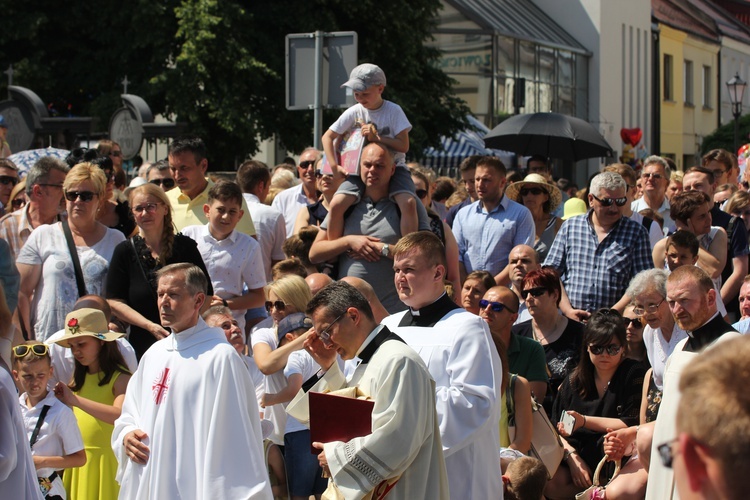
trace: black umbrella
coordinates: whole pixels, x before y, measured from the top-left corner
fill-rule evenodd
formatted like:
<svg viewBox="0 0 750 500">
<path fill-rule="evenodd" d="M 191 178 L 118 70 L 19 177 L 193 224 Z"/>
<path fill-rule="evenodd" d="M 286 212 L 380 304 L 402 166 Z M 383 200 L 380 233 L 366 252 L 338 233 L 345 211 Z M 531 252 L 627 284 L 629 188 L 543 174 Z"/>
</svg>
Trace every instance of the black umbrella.
<svg viewBox="0 0 750 500">
<path fill-rule="evenodd" d="M 535 113 L 512 116 L 493 129 L 484 137 L 485 147 L 515 152 L 522 156 L 541 155 L 549 158 L 576 161 L 589 158 L 613 156 L 612 148 L 597 130 L 589 123 L 581 119 L 556 113 Z"/>
</svg>

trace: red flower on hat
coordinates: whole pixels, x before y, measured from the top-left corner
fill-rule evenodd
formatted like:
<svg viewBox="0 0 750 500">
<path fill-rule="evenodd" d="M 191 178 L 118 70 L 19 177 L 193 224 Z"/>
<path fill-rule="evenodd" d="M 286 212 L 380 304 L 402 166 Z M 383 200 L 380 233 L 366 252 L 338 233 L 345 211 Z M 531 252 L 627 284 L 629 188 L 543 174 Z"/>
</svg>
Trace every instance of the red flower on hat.
<svg viewBox="0 0 750 500">
<path fill-rule="evenodd" d="M 79 326 L 79 322 L 77 318 L 72 318 L 68 321 L 67 325 L 71 332 L 71 334 L 77 334 L 78 332 Z"/>
</svg>

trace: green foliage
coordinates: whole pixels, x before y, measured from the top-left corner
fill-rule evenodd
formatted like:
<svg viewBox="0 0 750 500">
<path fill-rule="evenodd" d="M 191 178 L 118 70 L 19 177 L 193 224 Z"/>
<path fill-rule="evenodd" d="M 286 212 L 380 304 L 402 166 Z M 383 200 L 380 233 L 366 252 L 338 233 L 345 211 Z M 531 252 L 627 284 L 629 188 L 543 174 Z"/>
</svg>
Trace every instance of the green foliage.
<svg viewBox="0 0 750 500">
<path fill-rule="evenodd" d="M 716 129 L 709 135 L 705 136 L 701 144 L 701 155 L 705 154 L 711 150 L 720 148 L 729 151 L 733 151 L 736 153 L 734 146 L 734 120 L 731 120 L 730 122 Z M 738 147 L 749 142 L 750 142 L 750 114 L 739 117 Z"/>
<path fill-rule="evenodd" d="M 123 3 L 70 0 L 63 4 L 49 0 L 13 3 L 3 0 L 4 30 L 0 35 L 0 70 L 12 63 L 16 72 L 14 83 L 29 87 L 62 112 L 69 107 L 73 115 L 99 117 L 99 130 L 106 130 L 110 115 L 120 106 L 121 80 L 126 74 L 131 82 L 129 92 L 143 96 L 154 111 L 188 123 L 191 132 L 203 136 L 209 147 L 210 165 L 215 169 L 229 168 L 258 149 L 256 138 L 278 137 L 286 148 L 298 152 L 312 143 L 313 113 L 285 109 L 285 38 L 286 34 L 322 31 L 357 31 L 359 62 L 372 62 L 383 67 L 389 82 L 384 96 L 402 106 L 412 124 L 410 154 L 415 155 L 428 145 L 438 144 L 440 135 L 450 135 L 463 127 L 468 108 L 451 90 L 452 81 L 433 65 L 439 53 L 423 44 L 435 25 L 440 0 L 363 0 L 356 2 L 337 0 L 286 0 L 282 2 L 246 2 L 239 0 L 133 0 Z M 341 109 L 324 114 L 324 129 L 341 113 Z"/>
</svg>

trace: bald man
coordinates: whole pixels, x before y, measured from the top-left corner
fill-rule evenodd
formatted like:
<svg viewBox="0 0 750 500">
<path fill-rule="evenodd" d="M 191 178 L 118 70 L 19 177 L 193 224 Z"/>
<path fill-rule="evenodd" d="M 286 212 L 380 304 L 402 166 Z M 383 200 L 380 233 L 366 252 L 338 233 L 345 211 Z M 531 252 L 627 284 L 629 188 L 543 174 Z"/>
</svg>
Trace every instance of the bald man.
<svg viewBox="0 0 750 500">
<path fill-rule="evenodd" d="M 328 275 L 321 273 L 313 273 L 306 276 L 305 280 L 309 287 L 311 291 L 312 295 L 314 295 L 321 289 L 333 281 Z"/>
<path fill-rule="evenodd" d="M 516 294 L 519 300 L 518 316 L 514 323 L 515 324 L 530 320 L 531 316 L 525 304 L 525 297 L 522 296 L 523 280 L 528 273 L 541 267 L 537 252 L 531 246 L 525 245 L 518 245 L 510 251 L 508 268 L 511 285 L 510 289 Z"/>
<path fill-rule="evenodd" d="M 503 286 L 497 286 L 489 289 L 482 298 L 487 302 L 485 307 L 480 307 L 480 316 L 488 324 L 492 338 L 496 345 L 501 342 L 505 347 L 508 359 L 510 373 L 521 375 L 529 381 L 532 392 L 538 401 L 543 400 L 547 390 L 548 378 L 546 367 L 546 360 L 543 348 L 536 340 L 515 335 L 510 330 L 518 315 L 519 300 L 513 291 Z"/>
<path fill-rule="evenodd" d="M 360 278 L 351 276 L 347 276 L 340 279 L 340 280 L 348 283 L 354 287 L 366 298 L 372 309 L 375 321 L 379 324 L 386 317 L 390 315 L 378 298 L 372 286 L 368 283 Z"/>
</svg>

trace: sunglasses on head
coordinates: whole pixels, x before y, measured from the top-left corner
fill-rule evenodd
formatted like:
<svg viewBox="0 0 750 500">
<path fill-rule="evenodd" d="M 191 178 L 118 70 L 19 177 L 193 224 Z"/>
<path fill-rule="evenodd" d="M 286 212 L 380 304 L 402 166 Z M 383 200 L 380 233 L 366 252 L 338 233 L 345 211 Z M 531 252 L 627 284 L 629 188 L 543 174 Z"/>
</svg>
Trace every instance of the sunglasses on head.
<svg viewBox="0 0 750 500">
<path fill-rule="evenodd" d="M 533 297 L 539 297 L 548 291 L 545 287 L 533 287 L 535 288 L 525 289 L 521 292 L 522 297 L 525 297 L 530 294 Z"/>
<path fill-rule="evenodd" d="M 175 180 L 171 178 L 163 178 L 159 179 L 154 179 L 150 181 L 149 182 L 156 185 L 162 186 L 165 188 L 170 189 L 174 187 L 175 185 Z"/>
<path fill-rule="evenodd" d="M 48 345 L 41 343 L 37 344 L 23 344 L 13 347 L 13 353 L 16 358 L 23 358 L 31 352 L 38 356 L 46 356 L 48 353 Z"/>
<path fill-rule="evenodd" d="M 303 169 L 307 169 L 315 165 L 316 161 L 312 160 L 308 160 L 310 161 L 303 161 L 299 163 L 299 167 Z"/>
<path fill-rule="evenodd" d="M 78 199 L 83 202 L 90 202 L 97 194 L 89 191 L 65 191 L 65 197 L 69 202 L 74 202 Z"/>
<path fill-rule="evenodd" d="M 639 329 L 643 328 L 643 323 L 640 318 L 628 318 L 624 317 L 623 319 L 624 319 L 626 323 L 626 327 L 631 324 L 634 328 Z"/>
<path fill-rule="evenodd" d="M 428 192 L 427 190 L 423 189 L 416 189 L 416 194 L 420 199 L 424 199 L 427 196 Z"/>
<path fill-rule="evenodd" d="M 493 302 L 483 299 L 479 300 L 479 305 L 481 309 L 485 309 L 489 306 L 492 311 L 497 313 L 501 312 L 506 309 L 512 314 L 516 314 L 516 311 L 513 311 L 505 305 L 499 302 Z"/>
<path fill-rule="evenodd" d="M 4 185 L 8 185 L 11 184 L 14 186 L 18 184 L 19 180 L 19 178 L 11 176 L 3 175 L 1 176 L 0 177 L 0 184 Z"/>
<path fill-rule="evenodd" d="M 539 187 L 523 187 L 525 188 L 521 188 L 519 192 L 520 196 L 526 196 L 529 194 L 537 195 L 546 194 L 545 190 Z"/>
<path fill-rule="evenodd" d="M 265 303 L 265 307 L 268 313 L 269 312 L 270 312 L 272 307 L 275 307 L 277 311 L 284 311 L 285 309 L 286 304 L 282 301 L 280 300 L 276 300 L 278 301 L 266 301 Z"/>
<path fill-rule="evenodd" d="M 619 353 L 623 346 L 616 344 L 610 344 L 606 346 L 596 345 L 589 345 L 589 350 L 592 354 L 596 355 L 600 355 L 606 351 L 608 355 L 613 356 Z"/>
<path fill-rule="evenodd" d="M 599 198 L 593 194 L 592 197 L 604 206 L 607 207 L 612 206 L 610 205 L 615 204 L 619 207 L 623 207 L 627 202 L 627 197 L 615 198 Z"/>
</svg>

